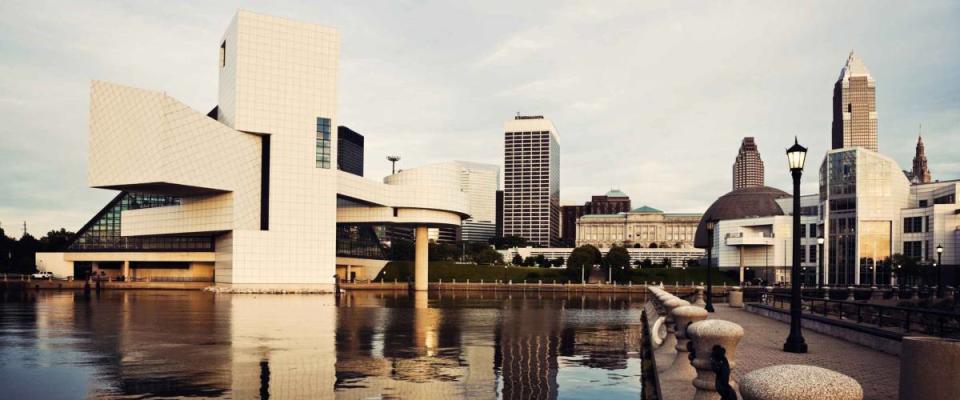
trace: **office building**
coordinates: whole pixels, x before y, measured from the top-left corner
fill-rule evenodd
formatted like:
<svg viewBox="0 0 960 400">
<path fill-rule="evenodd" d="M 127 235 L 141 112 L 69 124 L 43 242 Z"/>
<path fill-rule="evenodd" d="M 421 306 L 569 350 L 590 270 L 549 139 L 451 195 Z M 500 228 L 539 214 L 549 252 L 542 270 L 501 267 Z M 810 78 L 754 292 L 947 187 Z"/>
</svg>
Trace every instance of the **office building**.
<svg viewBox="0 0 960 400">
<path fill-rule="evenodd" d="M 622 212 L 627 212 L 631 210 L 631 200 L 625 193 L 617 189 L 612 189 L 604 195 L 596 195 L 592 196 L 590 201 L 586 202 L 584 206 L 584 215 L 599 214 L 614 214 Z"/>
<path fill-rule="evenodd" d="M 576 246 L 588 244 L 598 247 L 623 246 L 631 247 L 668 248 L 688 248 L 693 247 L 693 239 L 697 225 L 701 218 L 701 214 L 669 213 L 647 206 L 643 206 L 626 212 L 622 212 L 614 214 L 590 214 L 582 216 L 577 223 Z"/>
<path fill-rule="evenodd" d="M 80 231 L 67 252 L 38 254 L 42 269 L 70 277 L 86 264 L 94 273 L 126 278 L 210 280 L 225 289 L 333 291 L 335 275 L 353 277 L 358 269 L 368 276 L 380 270 L 386 260 L 371 260 L 360 254 L 339 254 L 339 241 L 370 236 L 349 226 L 390 225 L 414 227 L 418 247 L 416 288 L 426 290 L 426 236 L 429 227 L 456 226 L 469 216 L 467 195 L 460 190 L 459 175 L 404 179 L 381 184 L 338 169 L 336 97 L 340 37 L 336 29 L 239 10 L 213 51 L 219 51 L 219 93 L 217 106 L 209 113 L 197 112 L 163 92 L 94 81 L 91 86 L 89 122 L 89 183 L 92 187 L 120 191 L 116 198 Z"/>
<path fill-rule="evenodd" d="M 925 154 L 925 147 L 921 136 L 918 136 L 918 140 L 912 164 L 912 169 L 908 175 L 908 177 L 912 183 L 930 183 L 932 178 L 931 173 L 928 168 L 927 163 L 927 158 Z"/>
<path fill-rule="evenodd" d="M 337 148 L 337 162 L 338 170 L 344 171 L 359 176 L 363 176 L 364 164 L 364 137 L 358 133 L 345 126 L 338 126 L 337 133 L 338 133 Z"/>
<path fill-rule="evenodd" d="M 759 153 L 758 148 L 753 137 L 745 137 L 742 141 L 739 151 L 733 166 L 733 190 L 748 187 L 764 186 L 764 165 Z"/>
<path fill-rule="evenodd" d="M 873 151 L 878 152 L 876 96 L 876 83 L 863 61 L 851 50 L 847 61 L 841 71 L 840 76 L 834 85 L 833 100 L 832 149 L 838 149 L 860 147 Z"/>
<path fill-rule="evenodd" d="M 560 207 L 562 216 L 561 223 L 561 243 L 563 246 L 572 247 L 576 245 L 577 220 L 584 215 L 585 207 L 582 205 L 568 205 Z"/>
<path fill-rule="evenodd" d="M 541 116 L 518 116 L 505 122 L 504 161 L 504 218 L 503 232 L 505 236 L 513 235 L 522 237 L 542 247 L 550 247 L 559 243 L 560 233 L 559 143 L 557 130 L 549 120 Z"/>
<path fill-rule="evenodd" d="M 504 190 L 496 190 L 496 209 L 495 213 L 496 225 L 496 230 L 495 237 L 499 238 L 504 236 L 503 231 L 503 223 L 504 201 Z"/>
</svg>

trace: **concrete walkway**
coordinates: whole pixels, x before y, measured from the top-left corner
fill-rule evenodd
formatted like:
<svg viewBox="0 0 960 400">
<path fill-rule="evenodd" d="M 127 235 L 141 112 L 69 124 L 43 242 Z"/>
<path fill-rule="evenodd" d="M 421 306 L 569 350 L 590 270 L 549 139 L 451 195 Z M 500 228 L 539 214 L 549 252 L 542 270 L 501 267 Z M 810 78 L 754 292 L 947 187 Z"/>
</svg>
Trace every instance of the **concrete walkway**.
<svg viewBox="0 0 960 400">
<path fill-rule="evenodd" d="M 833 370 L 854 378 L 862 385 L 866 399 L 896 399 L 898 395 L 899 367 L 899 358 L 853 343 L 807 330 L 802 332 L 810 351 L 806 354 L 795 354 L 782 351 L 782 345 L 789 332 L 789 324 L 747 312 L 742 309 L 731 308 L 724 304 L 717 304 L 715 312 L 708 318 L 727 320 L 741 325 L 746 332 L 738 347 L 735 358 L 736 366 L 733 372 L 733 379 L 738 381 L 747 373 L 753 370 L 769 366 L 783 364 L 802 364 L 813 365 Z M 661 381 L 662 393 L 667 400 L 679 399 L 686 400 L 692 398 L 695 390 L 690 382 L 672 381 Z M 657 359 L 657 365 L 673 361 Z"/>
</svg>

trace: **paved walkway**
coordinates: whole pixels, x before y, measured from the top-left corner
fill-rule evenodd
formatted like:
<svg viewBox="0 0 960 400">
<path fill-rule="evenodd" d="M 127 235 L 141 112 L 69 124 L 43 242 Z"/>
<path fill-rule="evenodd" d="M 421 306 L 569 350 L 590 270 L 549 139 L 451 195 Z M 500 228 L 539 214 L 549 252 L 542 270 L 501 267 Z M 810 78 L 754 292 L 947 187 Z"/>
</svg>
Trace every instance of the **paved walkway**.
<svg viewBox="0 0 960 400">
<path fill-rule="evenodd" d="M 862 385 L 866 400 L 883 399 L 896 399 L 898 395 L 899 371 L 899 358 L 853 343 L 807 330 L 803 334 L 809 349 L 808 354 L 795 354 L 782 351 L 782 345 L 789 332 L 789 324 L 730 307 L 725 304 L 717 304 L 716 311 L 708 318 L 727 320 L 741 325 L 746 332 L 738 347 L 735 356 L 736 365 L 733 371 L 733 379 L 737 381 L 750 371 L 769 366 L 783 364 L 808 364 L 830 369 L 847 375 L 857 380 Z M 662 393 L 667 400 L 679 399 L 686 400 L 692 398 L 695 390 L 690 382 L 672 381 L 661 381 Z M 670 363 L 672 359 L 662 360 L 657 357 L 657 364 Z"/>
</svg>

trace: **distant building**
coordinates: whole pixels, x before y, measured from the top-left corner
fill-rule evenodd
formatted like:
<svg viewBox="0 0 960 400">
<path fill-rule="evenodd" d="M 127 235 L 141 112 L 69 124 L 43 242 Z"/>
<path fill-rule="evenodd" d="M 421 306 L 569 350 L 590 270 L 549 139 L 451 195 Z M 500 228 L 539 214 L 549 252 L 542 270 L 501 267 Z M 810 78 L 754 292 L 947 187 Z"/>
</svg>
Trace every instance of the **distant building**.
<svg viewBox="0 0 960 400">
<path fill-rule="evenodd" d="M 495 215 L 496 221 L 496 232 L 495 237 L 504 237 L 503 229 L 504 219 L 503 221 L 504 207 L 504 190 L 496 190 L 496 211 Z"/>
<path fill-rule="evenodd" d="M 630 247 L 636 246 L 654 248 L 688 248 L 693 247 L 693 240 L 697 225 L 701 217 L 701 214 L 668 214 L 651 207 L 643 206 L 632 210 L 615 214 L 592 214 L 582 216 L 577 223 L 577 233 L 576 246 L 590 244 L 599 247 L 609 247 L 613 245 L 624 245 Z"/>
<path fill-rule="evenodd" d="M 918 141 L 916 147 L 915 157 L 913 159 L 913 165 L 912 170 L 908 176 L 912 183 L 927 183 L 931 182 L 932 177 L 927 165 L 927 159 L 925 155 L 925 151 L 924 144 L 922 140 L 922 137 L 918 136 Z"/>
<path fill-rule="evenodd" d="M 734 163 L 732 176 L 734 190 L 746 187 L 764 186 L 764 165 L 753 137 L 745 137 L 742 141 L 738 154 Z"/>
<path fill-rule="evenodd" d="M 603 195 L 592 196 L 591 200 L 584 205 L 584 215 L 597 214 L 615 214 L 621 212 L 627 212 L 631 210 L 631 199 L 623 192 L 616 189 L 612 189 Z"/>
<path fill-rule="evenodd" d="M 568 205 L 561 207 L 562 220 L 561 223 L 561 241 L 564 246 L 575 246 L 576 242 L 577 220 L 584 215 L 585 207 L 582 205 Z"/>
<path fill-rule="evenodd" d="M 345 126 L 338 126 L 337 130 L 338 134 L 337 145 L 337 169 L 359 176 L 363 176 L 364 172 L 364 137 L 358 133 Z"/>
<path fill-rule="evenodd" d="M 832 149 L 860 147 L 876 152 L 878 148 L 876 98 L 876 84 L 871 74 L 861 59 L 851 51 L 847 61 L 834 87 L 833 100 Z"/>
<path fill-rule="evenodd" d="M 522 237 L 539 246 L 550 247 L 559 244 L 560 232 L 559 144 L 557 131 L 552 122 L 540 116 L 518 116 L 505 122 L 504 151 L 504 195 L 503 232 L 504 236 L 514 235 Z"/>
</svg>

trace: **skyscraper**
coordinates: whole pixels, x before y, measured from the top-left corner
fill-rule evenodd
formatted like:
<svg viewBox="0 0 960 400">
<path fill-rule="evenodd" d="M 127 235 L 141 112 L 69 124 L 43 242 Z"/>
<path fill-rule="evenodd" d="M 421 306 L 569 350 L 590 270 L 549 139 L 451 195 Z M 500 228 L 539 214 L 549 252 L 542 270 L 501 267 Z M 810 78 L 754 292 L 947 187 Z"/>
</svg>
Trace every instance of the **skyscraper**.
<svg viewBox="0 0 960 400">
<path fill-rule="evenodd" d="M 585 211 L 585 207 L 582 205 L 566 205 L 561 207 L 562 216 L 561 233 L 561 237 L 562 245 L 566 247 L 572 247 L 576 244 L 577 219 L 584 215 Z"/>
<path fill-rule="evenodd" d="M 338 126 L 337 155 L 337 169 L 359 176 L 363 176 L 364 160 L 364 137 L 358 133 L 345 126 Z"/>
<path fill-rule="evenodd" d="M 505 122 L 504 161 L 504 218 L 503 234 L 520 236 L 539 246 L 552 247 L 559 244 L 560 223 L 559 186 L 559 145 L 557 131 L 553 124 L 542 116 L 519 116 Z"/>
<path fill-rule="evenodd" d="M 878 151 L 877 135 L 876 90 L 875 82 L 869 71 L 861 59 L 851 51 L 839 78 L 835 84 L 833 98 L 832 149 L 860 147 L 874 151 Z"/>
<path fill-rule="evenodd" d="M 925 149 L 922 137 L 918 135 L 918 139 L 915 156 L 913 159 L 913 165 L 911 175 L 911 181 L 914 183 L 929 183 L 931 180 L 931 174 L 927 165 L 927 159 L 925 155 Z"/>
<path fill-rule="evenodd" d="M 764 165 L 753 137 L 744 137 L 741 144 L 739 151 L 733 166 L 733 188 L 734 190 L 746 187 L 764 186 Z"/>
</svg>

